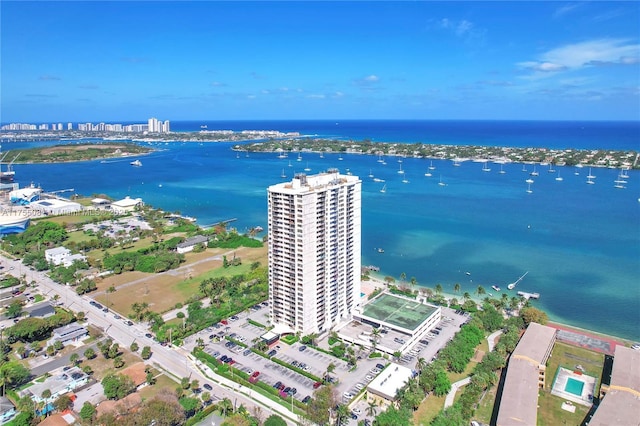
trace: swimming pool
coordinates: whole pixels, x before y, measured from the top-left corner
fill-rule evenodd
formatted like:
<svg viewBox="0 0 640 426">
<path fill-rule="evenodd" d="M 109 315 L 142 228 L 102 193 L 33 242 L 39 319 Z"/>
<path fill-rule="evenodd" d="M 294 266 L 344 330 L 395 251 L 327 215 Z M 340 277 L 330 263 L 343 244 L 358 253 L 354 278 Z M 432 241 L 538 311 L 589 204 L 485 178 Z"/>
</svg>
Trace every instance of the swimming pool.
<svg viewBox="0 0 640 426">
<path fill-rule="evenodd" d="M 565 391 L 574 395 L 581 397 L 584 385 L 584 382 L 582 381 L 571 378 L 568 378 L 565 387 Z"/>
</svg>

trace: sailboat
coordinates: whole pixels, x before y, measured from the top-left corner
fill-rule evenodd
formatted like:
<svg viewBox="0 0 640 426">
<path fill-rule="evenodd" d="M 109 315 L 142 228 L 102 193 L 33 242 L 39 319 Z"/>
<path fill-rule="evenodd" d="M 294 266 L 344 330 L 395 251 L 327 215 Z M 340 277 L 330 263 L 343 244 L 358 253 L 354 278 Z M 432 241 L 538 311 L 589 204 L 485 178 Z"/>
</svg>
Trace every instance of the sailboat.
<svg viewBox="0 0 640 426">
<path fill-rule="evenodd" d="M 369 178 L 373 178 L 375 176 L 372 174 L 372 170 L 370 168 L 369 176 L 368 174 Z"/>
<path fill-rule="evenodd" d="M 432 176 L 432 172 L 431 174 L 428 170 L 424 175 L 427 177 L 431 177 Z"/>
<path fill-rule="evenodd" d="M 578 176 L 579 174 L 578 168 L 576 165 L 576 168 L 574 172 L 574 175 Z"/>
<path fill-rule="evenodd" d="M 442 178 L 440 174 L 440 179 L 438 185 L 441 186 L 446 186 L 446 183 L 442 182 Z"/>
<path fill-rule="evenodd" d="M 619 178 L 625 179 L 629 178 L 629 174 L 628 176 L 627 171 L 630 169 L 628 168 L 622 167 L 621 171 L 619 175 Z"/>
<path fill-rule="evenodd" d="M 281 179 L 282 178 L 286 178 L 286 175 L 284 169 L 282 169 Z"/>
<path fill-rule="evenodd" d="M 526 166 L 527 165 L 523 164 L 522 172 L 526 172 L 527 171 Z"/>
<path fill-rule="evenodd" d="M 614 180 L 614 187 L 617 188 L 621 189 L 625 188 L 624 184 L 628 182 L 627 181 L 622 178 L 629 175 L 624 174 L 624 171 L 621 171 L 616 180 Z"/>
<path fill-rule="evenodd" d="M 563 181 L 563 179 L 560 175 L 560 173 L 558 170 L 558 174 L 556 178 L 554 179 L 557 181 Z"/>
<path fill-rule="evenodd" d="M 430 164 L 431 165 L 427 168 L 430 170 L 435 170 L 435 166 L 433 166 L 433 161 L 431 161 Z"/>
<path fill-rule="evenodd" d="M 338 160 L 341 161 L 343 161 L 343 158 L 341 154 L 339 154 Z"/>
<path fill-rule="evenodd" d="M 385 183 L 380 191 L 382 193 L 386 193 L 386 185 Z"/>
<path fill-rule="evenodd" d="M 311 167 L 310 169 L 307 161 L 307 165 L 304 169 L 304 171 L 309 172 L 307 171 L 311 171 Z"/>
<path fill-rule="evenodd" d="M 525 182 L 529 184 L 534 183 L 534 180 L 530 178 L 526 179 Z"/>
<path fill-rule="evenodd" d="M 397 173 L 400 174 L 404 174 L 404 171 L 402 169 L 402 165 L 400 162 L 400 167 Z"/>
<path fill-rule="evenodd" d="M 291 161 L 290 160 L 288 166 L 291 167 L 292 167 Z"/>
<path fill-rule="evenodd" d="M 323 152 L 321 150 L 319 158 L 324 158 Z"/>
<path fill-rule="evenodd" d="M 501 162 L 501 167 L 499 173 L 500 174 L 505 174 L 506 172 L 505 170 L 504 172 L 503 165 Z"/>
<path fill-rule="evenodd" d="M 302 161 L 301 153 L 299 153 L 297 160 L 298 161 Z"/>
<path fill-rule="evenodd" d="M 553 169 L 553 165 L 551 162 L 549 165 L 548 173 L 556 173 L 554 172 L 557 170 Z"/>
<path fill-rule="evenodd" d="M 402 178 L 402 183 L 409 183 L 409 181 L 406 176 L 406 175 L 405 173 L 403 180 Z"/>
<path fill-rule="evenodd" d="M 528 183 L 528 187 L 526 191 L 528 193 L 532 193 L 533 191 L 531 189 L 531 183 Z"/>
<path fill-rule="evenodd" d="M 491 170 L 492 169 L 488 167 L 488 161 L 485 161 L 482 169 L 483 172 L 490 172 Z"/>
<path fill-rule="evenodd" d="M 455 167 L 459 167 L 460 165 L 460 159 L 456 158 L 454 158 L 453 162 L 454 160 L 453 166 Z"/>
<path fill-rule="evenodd" d="M 534 163 L 534 166 L 533 171 L 529 174 L 532 176 L 538 176 L 539 174 L 536 170 L 536 166 Z"/>
<path fill-rule="evenodd" d="M 587 184 L 593 184 L 596 183 L 592 180 L 596 178 L 596 176 L 594 175 L 592 175 L 591 168 L 589 170 L 589 175 L 587 177 Z"/>
<path fill-rule="evenodd" d="M 378 163 L 382 163 L 385 161 L 382 159 L 382 155 L 379 155 L 379 157 L 377 161 Z"/>
<path fill-rule="evenodd" d="M 526 272 L 514 282 L 509 284 L 508 284 L 507 288 L 510 290 L 513 290 L 518 283 L 528 274 L 528 271 Z"/>
</svg>

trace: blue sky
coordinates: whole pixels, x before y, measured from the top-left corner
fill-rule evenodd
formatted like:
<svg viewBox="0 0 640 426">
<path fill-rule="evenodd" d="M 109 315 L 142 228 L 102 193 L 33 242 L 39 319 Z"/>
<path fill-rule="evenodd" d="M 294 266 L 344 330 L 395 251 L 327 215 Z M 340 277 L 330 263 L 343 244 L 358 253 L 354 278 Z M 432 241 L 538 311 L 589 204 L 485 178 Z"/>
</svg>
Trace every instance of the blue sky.
<svg viewBox="0 0 640 426">
<path fill-rule="evenodd" d="M 291 119 L 531 119 L 556 120 L 640 120 L 640 7 L 638 2 L 550 2 L 542 1 L 480 2 L 217 2 L 195 1 L 171 2 L 97 2 L 93 1 L 45 2 L 1 1 L 1 122 L 133 121 L 155 116 L 162 120 Z"/>
</svg>

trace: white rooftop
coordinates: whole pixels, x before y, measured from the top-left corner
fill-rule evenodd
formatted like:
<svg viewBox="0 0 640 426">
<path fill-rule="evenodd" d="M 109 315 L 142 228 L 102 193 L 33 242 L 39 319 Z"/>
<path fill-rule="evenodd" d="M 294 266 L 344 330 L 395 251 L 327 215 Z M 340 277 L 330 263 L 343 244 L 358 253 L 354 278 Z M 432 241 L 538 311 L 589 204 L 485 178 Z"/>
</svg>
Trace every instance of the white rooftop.
<svg viewBox="0 0 640 426">
<path fill-rule="evenodd" d="M 124 199 L 112 202 L 112 206 L 117 207 L 132 207 L 137 205 L 142 202 L 142 198 L 137 198 L 133 199 L 128 196 L 124 198 Z"/>
<path fill-rule="evenodd" d="M 45 255 L 53 256 L 58 255 L 70 254 L 70 250 L 64 247 L 60 246 L 55 248 L 45 250 Z"/>
<path fill-rule="evenodd" d="M 367 388 L 370 392 L 383 397 L 388 400 L 394 400 L 398 391 L 404 386 L 413 375 L 413 372 L 410 368 L 393 363 L 391 363 L 369 384 Z"/>
</svg>

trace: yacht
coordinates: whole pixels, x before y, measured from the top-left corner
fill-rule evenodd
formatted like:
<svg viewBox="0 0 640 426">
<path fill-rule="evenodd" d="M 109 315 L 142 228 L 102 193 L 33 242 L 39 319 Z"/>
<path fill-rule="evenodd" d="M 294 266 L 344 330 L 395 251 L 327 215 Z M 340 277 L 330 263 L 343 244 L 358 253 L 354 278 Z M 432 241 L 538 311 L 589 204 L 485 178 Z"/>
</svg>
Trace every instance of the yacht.
<svg viewBox="0 0 640 426">
<path fill-rule="evenodd" d="M 496 292 L 500 292 L 501 290 L 501 288 L 499 286 L 493 285 L 490 287 L 496 291 Z"/>
<path fill-rule="evenodd" d="M 501 162 L 501 167 L 499 173 L 500 174 L 505 174 L 506 172 L 505 170 L 504 172 L 503 165 Z"/>
<path fill-rule="evenodd" d="M 140 167 L 138 166 L 142 166 L 142 162 L 139 160 L 137 159 L 135 160 L 131 162 L 130 161 L 130 165 Z"/>
<path fill-rule="evenodd" d="M 485 161 L 482 169 L 483 172 L 490 172 L 491 170 L 492 169 L 488 167 L 488 161 Z"/>
</svg>

